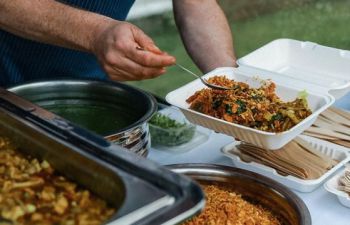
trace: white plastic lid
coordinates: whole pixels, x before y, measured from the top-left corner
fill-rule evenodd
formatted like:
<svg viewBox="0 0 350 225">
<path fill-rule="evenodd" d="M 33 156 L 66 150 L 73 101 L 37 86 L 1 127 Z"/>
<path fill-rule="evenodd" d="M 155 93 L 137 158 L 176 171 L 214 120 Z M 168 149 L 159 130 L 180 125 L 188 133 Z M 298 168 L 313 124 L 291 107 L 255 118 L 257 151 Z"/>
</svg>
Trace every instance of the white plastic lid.
<svg viewBox="0 0 350 225">
<path fill-rule="evenodd" d="M 341 97 L 350 91 L 350 51 L 342 50 L 324 46 L 309 42 L 305 42 L 288 39 L 277 39 L 241 58 L 237 61 L 240 70 L 244 70 L 248 72 L 257 72 L 262 70 L 270 73 L 272 79 L 276 79 L 300 88 L 318 90 L 324 92 L 328 92 L 337 99 Z"/>
</svg>

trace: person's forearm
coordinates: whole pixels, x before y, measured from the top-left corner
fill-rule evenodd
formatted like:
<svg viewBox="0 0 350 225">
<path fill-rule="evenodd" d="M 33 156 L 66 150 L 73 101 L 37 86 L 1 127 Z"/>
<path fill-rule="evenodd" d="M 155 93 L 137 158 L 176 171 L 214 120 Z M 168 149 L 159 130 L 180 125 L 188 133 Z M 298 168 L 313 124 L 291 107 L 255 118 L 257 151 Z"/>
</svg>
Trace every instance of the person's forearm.
<svg viewBox="0 0 350 225">
<path fill-rule="evenodd" d="M 225 16 L 216 0 L 173 0 L 175 19 L 185 46 L 189 54 L 196 64 L 204 73 L 218 67 L 229 66 L 234 66 L 236 65 L 231 31 Z"/>
<path fill-rule="evenodd" d="M 105 28 L 111 19 L 91 12 L 80 10 L 75 8 L 58 2 L 54 0 L 4 0 L 0 2 L 0 28 L 21 37 L 46 43 L 84 51 L 92 51 L 94 38 L 99 29 Z"/>
</svg>

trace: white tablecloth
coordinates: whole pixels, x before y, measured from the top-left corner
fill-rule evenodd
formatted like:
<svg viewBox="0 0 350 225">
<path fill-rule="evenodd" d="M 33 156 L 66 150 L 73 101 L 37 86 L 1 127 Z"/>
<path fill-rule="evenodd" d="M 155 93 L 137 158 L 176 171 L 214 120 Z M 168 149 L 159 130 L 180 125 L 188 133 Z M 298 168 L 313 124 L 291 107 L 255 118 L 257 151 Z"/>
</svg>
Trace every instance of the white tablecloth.
<svg viewBox="0 0 350 225">
<path fill-rule="evenodd" d="M 220 152 L 220 148 L 233 141 L 233 138 L 225 135 L 212 132 L 208 141 L 187 152 L 177 153 L 166 151 L 162 151 L 151 149 L 150 153 L 148 158 L 157 162 L 163 165 L 182 163 L 207 163 L 233 166 L 232 161 Z M 336 196 L 327 192 L 322 185 L 314 191 L 309 193 L 303 193 L 295 191 L 295 192 L 306 204 L 310 212 L 312 219 L 312 225 L 350 225 L 350 208 L 347 208 L 341 205 Z"/>
</svg>

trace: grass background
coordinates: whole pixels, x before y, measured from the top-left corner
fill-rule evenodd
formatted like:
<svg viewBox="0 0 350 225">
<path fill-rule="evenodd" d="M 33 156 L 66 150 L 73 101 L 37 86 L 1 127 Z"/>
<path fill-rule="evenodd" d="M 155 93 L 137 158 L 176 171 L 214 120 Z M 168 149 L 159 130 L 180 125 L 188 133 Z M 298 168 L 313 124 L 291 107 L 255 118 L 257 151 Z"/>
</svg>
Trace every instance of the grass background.
<svg viewBox="0 0 350 225">
<path fill-rule="evenodd" d="M 235 50 L 238 58 L 243 56 L 265 44 L 275 39 L 282 38 L 290 38 L 305 41 L 311 41 L 323 45 L 350 50 L 350 0 L 252 0 L 248 1 L 242 0 L 227 0 L 225 1 L 220 1 L 228 18 L 234 37 Z M 160 48 L 175 56 L 178 62 L 191 69 L 196 72 L 200 73 L 187 54 L 183 46 L 177 30 L 171 12 L 166 14 L 135 21 L 131 21 L 143 29 L 147 34 L 151 36 Z M 175 67 L 170 67 L 165 75 L 155 79 L 133 82 L 127 82 L 130 84 L 164 97 L 167 93 L 193 80 L 192 76 L 185 74 L 179 69 Z"/>
</svg>

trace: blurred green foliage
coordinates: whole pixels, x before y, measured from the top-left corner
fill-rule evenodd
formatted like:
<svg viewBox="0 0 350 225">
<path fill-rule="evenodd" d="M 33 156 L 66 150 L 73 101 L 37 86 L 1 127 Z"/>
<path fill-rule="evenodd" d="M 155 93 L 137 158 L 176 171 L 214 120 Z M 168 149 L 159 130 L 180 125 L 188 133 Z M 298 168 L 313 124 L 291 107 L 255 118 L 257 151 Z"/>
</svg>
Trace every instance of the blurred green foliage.
<svg viewBox="0 0 350 225">
<path fill-rule="evenodd" d="M 247 1 L 243 0 L 221 0 L 220 2 L 225 10 L 233 32 L 235 41 L 235 49 L 237 57 L 241 57 L 267 43 L 275 39 L 282 38 L 289 38 L 315 42 L 323 45 L 350 50 L 350 30 L 349 26 L 350 20 L 350 0 L 251 0 Z M 178 62 L 186 66 L 196 72 L 200 73 L 187 54 L 183 46 L 170 12 L 160 16 L 156 16 L 132 22 L 142 28 L 147 34 L 151 36 L 160 48 L 175 56 Z M 166 74 L 155 79 L 128 83 L 162 96 L 164 96 L 169 92 L 185 84 L 194 78 L 184 73 L 176 67 L 171 67 Z"/>
<path fill-rule="evenodd" d="M 229 20 L 242 20 L 260 16 L 264 14 L 276 12 L 276 11 L 286 9 L 304 6 L 310 3 L 316 2 L 316 0 L 251 0 L 247 1 L 241 0 L 218 0 L 224 10 Z"/>
</svg>

